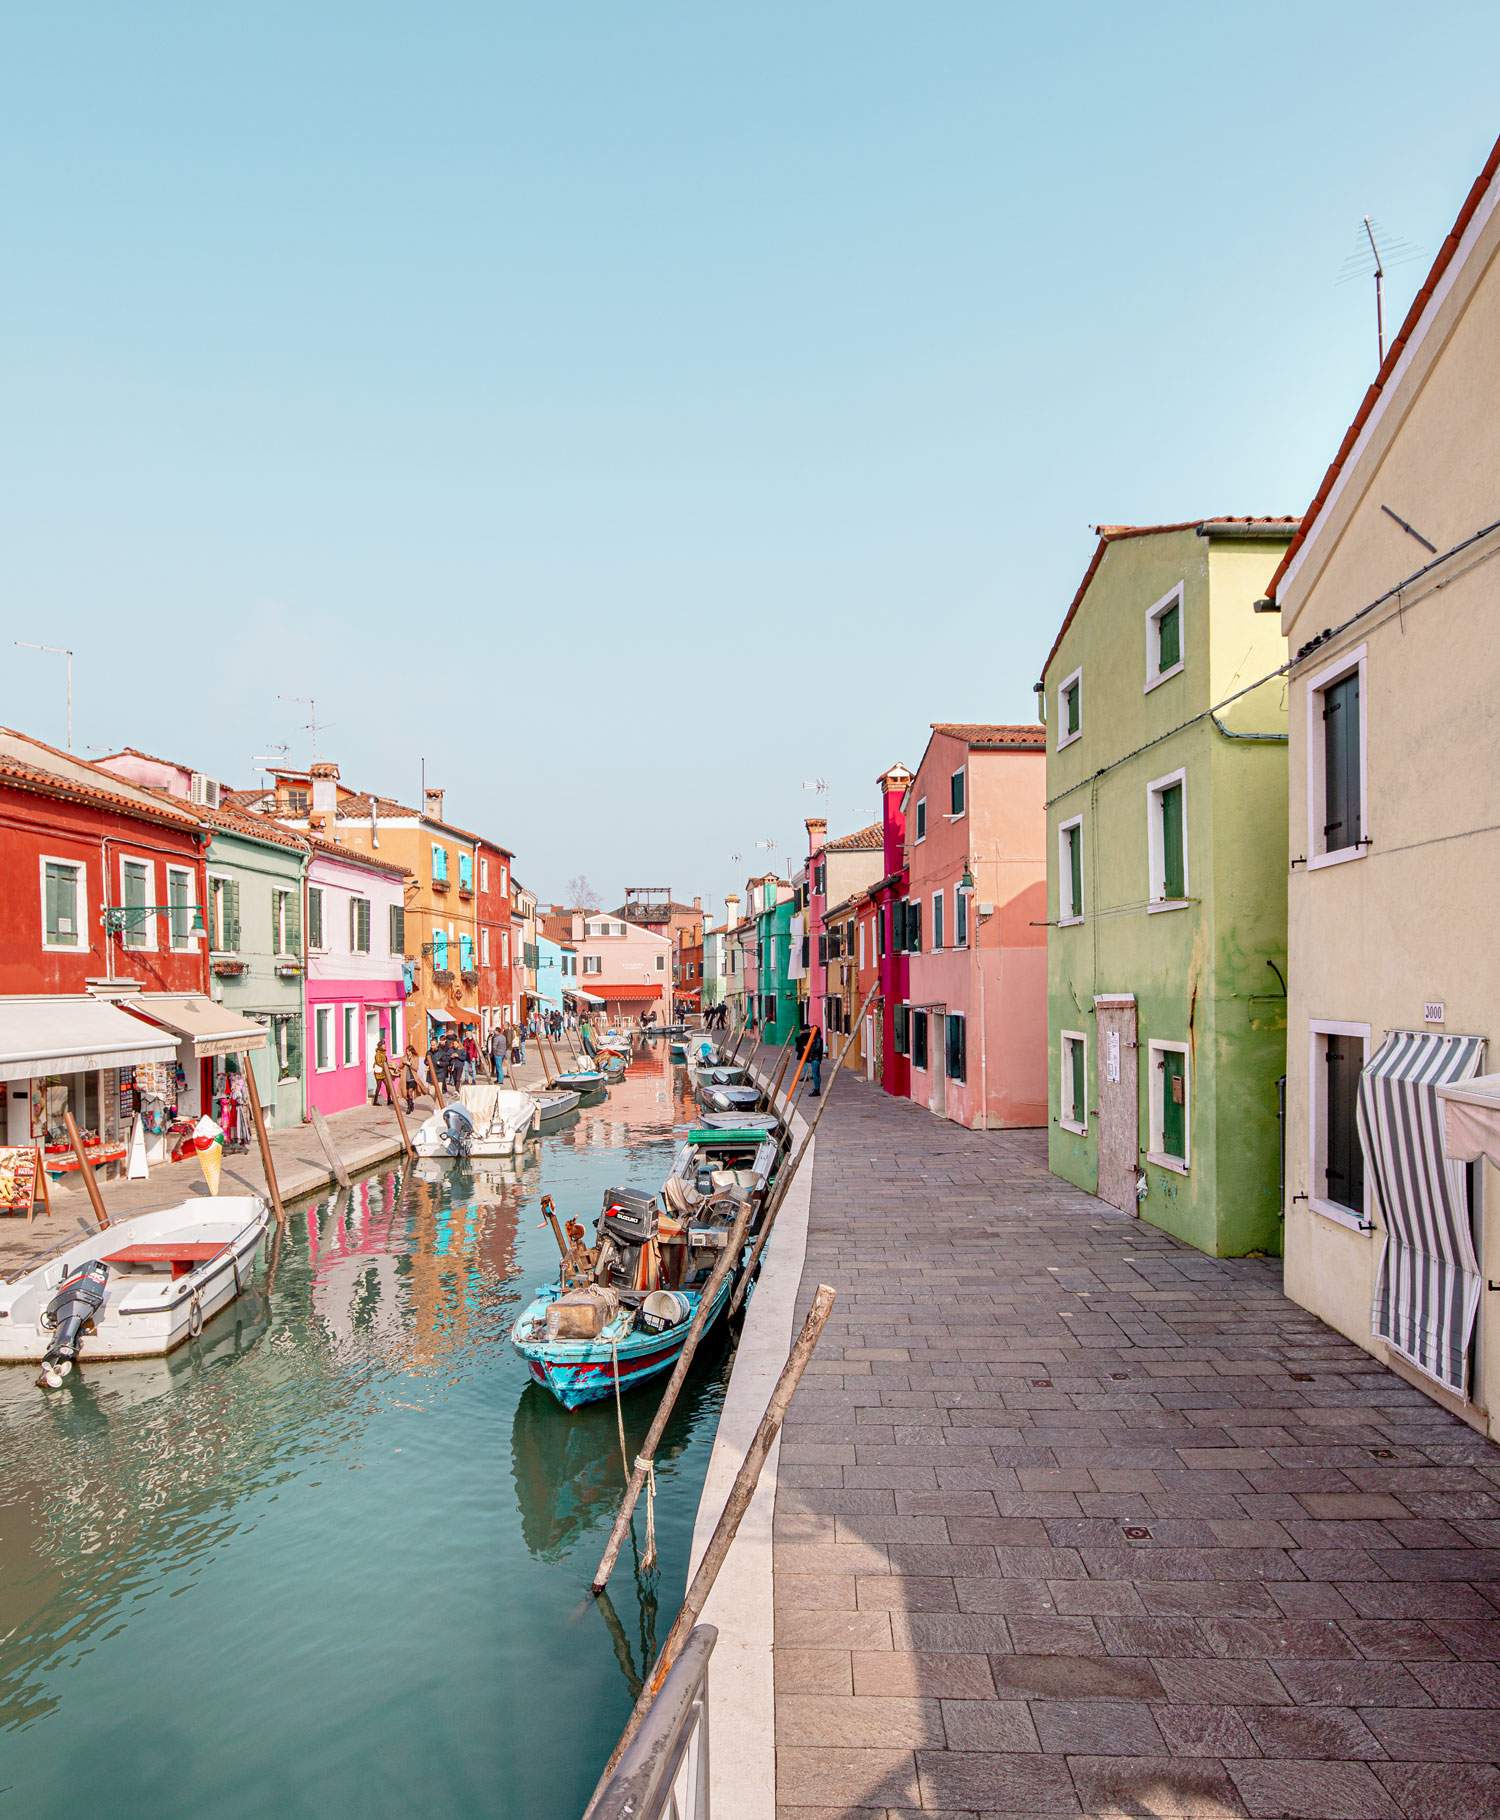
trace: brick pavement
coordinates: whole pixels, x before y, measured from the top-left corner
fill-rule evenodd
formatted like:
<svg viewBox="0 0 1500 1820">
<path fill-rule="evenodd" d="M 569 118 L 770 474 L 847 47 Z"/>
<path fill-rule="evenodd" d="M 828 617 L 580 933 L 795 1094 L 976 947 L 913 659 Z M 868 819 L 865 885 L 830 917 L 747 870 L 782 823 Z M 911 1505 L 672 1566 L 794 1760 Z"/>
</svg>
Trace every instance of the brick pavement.
<svg viewBox="0 0 1500 1820">
<path fill-rule="evenodd" d="M 841 1082 L 818 1135 L 802 1308 L 821 1279 L 840 1297 L 783 1433 L 775 1538 L 778 1820 L 864 1820 L 900 1816 L 1292 1816 L 1299 1820 L 1475 1820 L 1500 1808 L 1500 1451 L 1282 1295 L 1278 1262 L 1210 1260 L 1049 1175 L 1043 1133 L 972 1134 L 853 1080 Z"/>
</svg>

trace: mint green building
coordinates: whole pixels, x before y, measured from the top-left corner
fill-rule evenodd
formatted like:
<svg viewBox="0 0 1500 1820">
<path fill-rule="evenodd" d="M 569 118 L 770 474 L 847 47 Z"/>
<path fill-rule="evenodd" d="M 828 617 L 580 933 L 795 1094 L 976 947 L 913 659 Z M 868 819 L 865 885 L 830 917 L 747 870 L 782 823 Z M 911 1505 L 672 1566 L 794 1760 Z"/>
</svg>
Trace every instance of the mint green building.
<svg viewBox="0 0 1500 1820">
<path fill-rule="evenodd" d="M 791 967 L 792 922 L 796 907 L 791 885 L 772 876 L 754 889 L 759 905 L 757 921 L 759 1012 L 762 1042 L 776 1047 L 784 1043 L 798 1024 L 799 1002 Z"/>
<path fill-rule="evenodd" d="M 1098 546 L 1044 667 L 1047 767 L 1049 1159 L 1054 1173 L 1216 1256 L 1280 1251 L 1280 1107 L 1286 1044 L 1287 709 L 1280 668 L 1287 656 L 1276 614 L 1257 608 L 1297 521 L 1221 519 L 1166 526 L 1098 527 Z"/>
</svg>

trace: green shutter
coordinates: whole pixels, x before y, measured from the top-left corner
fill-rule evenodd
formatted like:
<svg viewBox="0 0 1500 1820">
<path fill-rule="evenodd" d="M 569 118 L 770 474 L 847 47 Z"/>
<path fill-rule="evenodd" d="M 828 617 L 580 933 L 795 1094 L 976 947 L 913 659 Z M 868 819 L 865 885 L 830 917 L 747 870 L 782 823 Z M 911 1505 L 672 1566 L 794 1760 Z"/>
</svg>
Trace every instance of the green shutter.
<svg viewBox="0 0 1500 1820">
<path fill-rule="evenodd" d="M 910 900 L 907 907 L 908 927 L 908 951 L 915 953 L 922 952 L 922 906 L 920 900 Z"/>
<path fill-rule="evenodd" d="M 285 950 L 288 955 L 295 958 L 300 957 L 302 952 L 301 909 L 300 892 L 294 888 L 286 892 Z"/>
<path fill-rule="evenodd" d="M 1086 1123 L 1085 1110 L 1084 1044 L 1076 1038 L 1068 1038 L 1070 1080 L 1071 1100 L 1070 1115 L 1074 1123 Z"/>
<path fill-rule="evenodd" d="M 63 874 L 59 867 L 49 864 L 45 867 L 44 882 L 44 912 L 46 941 L 57 942 L 60 938 L 60 923 L 64 915 Z"/>
<path fill-rule="evenodd" d="M 389 908 L 389 951 L 393 954 L 404 953 L 405 942 L 404 923 L 404 906 L 393 903 Z"/>
<path fill-rule="evenodd" d="M 1064 697 L 1066 733 L 1070 736 L 1077 734 L 1080 727 L 1080 698 L 1081 692 L 1079 683 L 1075 681 L 1066 689 Z"/>
<path fill-rule="evenodd" d="M 321 888 L 309 887 L 307 895 L 307 941 L 309 949 L 322 949 L 324 945 L 323 926 L 323 893 Z"/>
<path fill-rule="evenodd" d="M 966 770 L 961 769 L 950 776 L 950 812 L 955 815 L 961 815 L 965 810 Z"/>
<path fill-rule="evenodd" d="M 238 879 L 225 879 L 224 884 L 224 900 L 225 950 L 230 953 L 238 953 L 241 945 L 240 888 Z"/>
<path fill-rule="evenodd" d="M 946 1017 L 945 1028 L 945 1072 L 949 1078 L 961 1082 L 966 1081 L 966 1021 L 962 1015 L 951 1014 Z"/>
<path fill-rule="evenodd" d="M 942 893 L 936 893 L 933 899 L 932 949 L 935 953 L 943 948 L 945 935 L 944 922 L 945 901 Z"/>
<path fill-rule="evenodd" d="M 1359 672 L 1355 671 L 1323 691 L 1325 793 L 1324 851 L 1332 852 L 1355 845 L 1361 837 L 1361 800 L 1359 755 L 1360 717 Z"/>
<path fill-rule="evenodd" d="M 895 1053 L 899 1056 L 908 1055 L 910 1043 L 910 1015 L 908 1007 L 898 1004 L 894 1009 L 894 1021 L 893 1032 Z"/>
<path fill-rule="evenodd" d="M 1158 674 L 1170 669 L 1180 661 L 1181 650 L 1180 633 L 1180 605 L 1175 604 L 1161 613 L 1156 621 L 1158 644 Z"/>
<path fill-rule="evenodd" d="M 1161 1052 L 1160 1065 L 1162 1076 L 1162 1140 L 1164 1153 L 1179 1160 L 1186 1160 L 1186 1102 L 1185 1057 L 1175 1049 Z"/>
<path fill-rule="evenodd" d="M 1185 898 L 1184 838 L 1182 785 L 1178 783 L 1165 787 L 1159 794 L 1163 871 L 1163 897 L 1169 900 Z"/>
<path fill-rule="evenodd" d="M 1067 840 L 1070 896 L 1068 914 L 1076 917 L 1083 913 L 1081 825 L 1076 825 L 1067 831 Z"/>
<path fill-rule="evenodd" d="M 962 948 L 968 946 L 969 893 L 958 889 L 955 893 L 955 946 Z"/>
</svg>

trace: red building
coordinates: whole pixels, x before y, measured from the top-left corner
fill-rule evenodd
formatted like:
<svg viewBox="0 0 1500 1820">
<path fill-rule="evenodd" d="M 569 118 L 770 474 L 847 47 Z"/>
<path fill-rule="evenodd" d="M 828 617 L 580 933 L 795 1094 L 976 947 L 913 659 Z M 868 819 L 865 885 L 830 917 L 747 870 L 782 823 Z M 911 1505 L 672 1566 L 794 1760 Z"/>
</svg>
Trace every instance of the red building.
<svg viewBox="0 0 1500 1820">
<path fill-rule="evenodd" d="M 173 1096 L 196 1114 L 206 1090 L 188 1037 L 184 1070 L 179 1043 L 197 1015 L 188 1004 L 212 1011 L 201 910 L 206 892 L 204 857 L 211 833 L 187 804 L 178 804 L 25 735 L 0 728 L 0 872 L 7 884 L 0 906 L 0 1076 L 5 1100 L 0 1132 L 10 1144 L 60 1139 L 65 1106 L 83 1131 L 116 1141 L 129 1117 L 120 1075 L 145 1066 L 170 1070 Z M 161 1021 L 149 1024 L 121 1007 L 127 1002 Z"/>
<path fill-rule="evenodd" d="M 476 841 L 477 889 L 475 903 L 478 949 L 478 972 L 477 1003 L 481 1018 L 481 1042 L 497 1027 L 503 1027 L 511 1018 L 515 1002 L 513 969 L 519 959 L 512 952 L 511 852 L 479 836 Z"/>
<path fill-rule="evenodd" d="M 881 1078 L 885 1091 L 897 1097 L 910 1096 L 909 1028 L 908 900 L 909 888 L 905 851 L 906 835 L 905 797 L 912 775 L 904 766 L 894 765 L 881 776 L 883 848 L 885 875 L 870 891 L 876 907 L 876 941 L 881 1013 Z"/>
</svg>

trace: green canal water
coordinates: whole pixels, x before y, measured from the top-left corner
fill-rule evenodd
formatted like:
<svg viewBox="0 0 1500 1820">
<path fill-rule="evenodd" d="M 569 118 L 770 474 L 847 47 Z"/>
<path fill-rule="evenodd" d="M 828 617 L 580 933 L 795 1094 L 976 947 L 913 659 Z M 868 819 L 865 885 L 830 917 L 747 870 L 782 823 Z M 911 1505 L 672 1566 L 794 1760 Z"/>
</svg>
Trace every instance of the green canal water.
<svg viewBox="0 0 1500 1820">
<path fill-rule="evenodd" d="M 556 1270 L 556 1244 L 539 1222 L 538 1195 L 591 1222 L 609 1185 L 658 1186 L 689 1108 L 662 1044 L 570 1128 L 544 1140 L 518 1174 L 397 1167 L 292 1212 L 269 1296 L 258 1286 L 171 1360 L 88 1369 L 53 1396 L 35 1390 L 28 1370 L 0 1370 L 0 1813 L 160 1820 L 437 1815 L 573 1820 L 629 1712 L 638 1678 L 681 1601 L 694 1516 L 729 1368 L 723 1338 L 701 1355 L 658 1460 L 656 1526 L 661 1568 L 643 1578 L 628 1546 L 604 1604 L 586 1591 L 623 1487 L 614 1403 L 566 1414 L 529 1377 L 505 1338 L 518 1307 Z M 642 1439 L 656 1400 L 649 1391 L 624 1399 L 627 1446 Z"/>
</svg>

